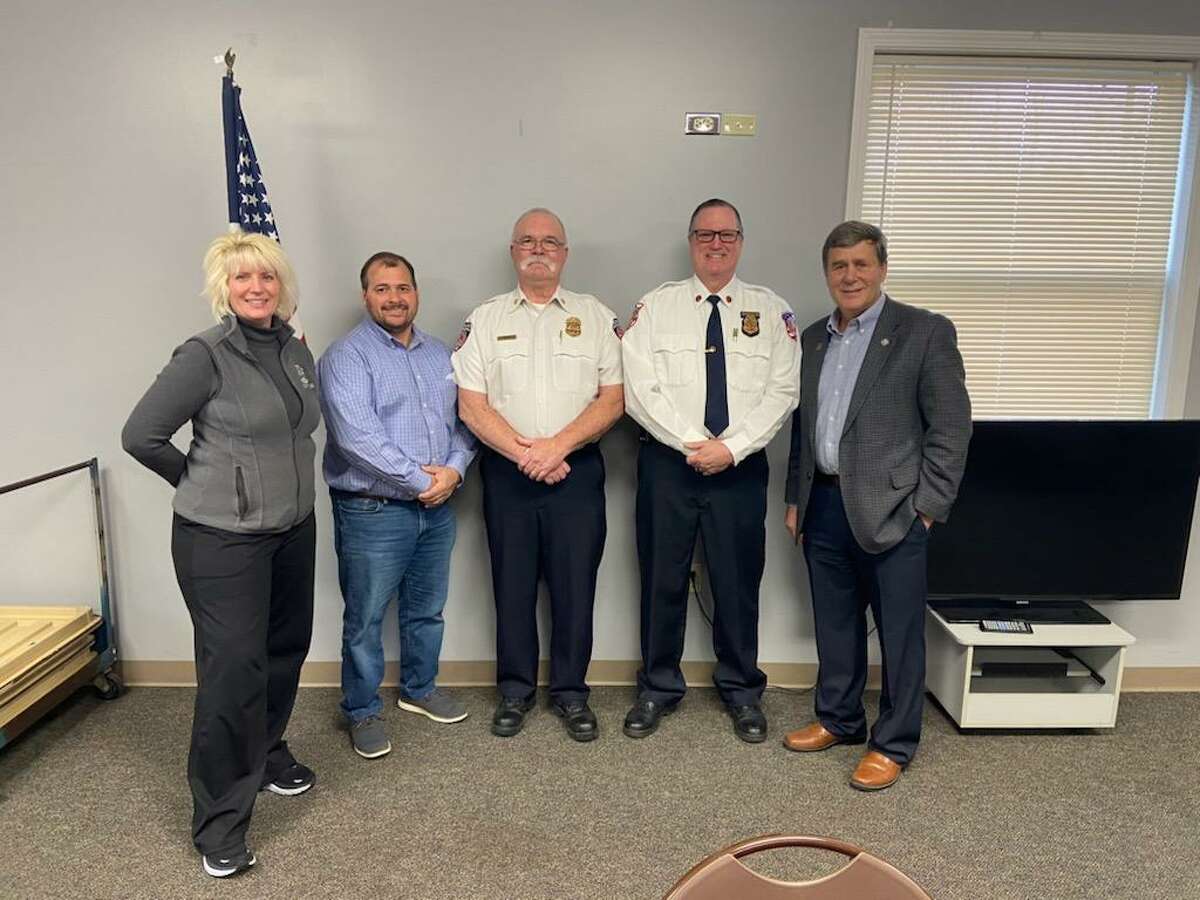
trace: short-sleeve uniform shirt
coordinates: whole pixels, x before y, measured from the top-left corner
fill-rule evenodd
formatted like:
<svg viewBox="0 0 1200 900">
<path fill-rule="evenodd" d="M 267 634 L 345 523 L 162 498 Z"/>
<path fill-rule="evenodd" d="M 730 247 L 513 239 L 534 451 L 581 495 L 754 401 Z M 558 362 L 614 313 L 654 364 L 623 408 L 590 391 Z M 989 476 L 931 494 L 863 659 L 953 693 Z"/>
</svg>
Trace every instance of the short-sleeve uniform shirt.
<svg viewBox="0 0 1200 900">
<path fill-rule="evenodd" d="M 622 384 L 622 365 L 618 322 L 612 311 L 593 296 L 559 289 L 554 298 L 541 306 L 531 303 L 519 288 L 488 300 L 475 309 L 465 323 L 451 359 L 457 386 L 487 395 L 488 404 L 520 435 L 531 438 L 551 437 L 576 418 L 596 397 L 599 387 Z"/>
</svg>

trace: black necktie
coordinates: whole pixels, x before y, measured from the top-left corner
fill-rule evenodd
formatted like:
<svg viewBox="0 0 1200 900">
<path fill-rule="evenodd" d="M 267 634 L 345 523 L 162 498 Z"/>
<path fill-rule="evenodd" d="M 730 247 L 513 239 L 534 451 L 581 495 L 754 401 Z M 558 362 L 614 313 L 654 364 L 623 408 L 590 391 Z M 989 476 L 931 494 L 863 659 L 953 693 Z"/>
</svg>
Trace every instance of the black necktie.
<svg viewBox="0 0 1200 900">
<path fill-rule="evenodd" d="M 721 320 L 719 311 L 720 297 L 716 295 L 710 295 L 707 299 L 712 306 L 707 328 L 705 355 L 707 383 L 705 410 L 705 426 L 714 437 L 718 437 L 728 427 L 729 421 L 726 376 L 726 364 Z"/>
</svg>

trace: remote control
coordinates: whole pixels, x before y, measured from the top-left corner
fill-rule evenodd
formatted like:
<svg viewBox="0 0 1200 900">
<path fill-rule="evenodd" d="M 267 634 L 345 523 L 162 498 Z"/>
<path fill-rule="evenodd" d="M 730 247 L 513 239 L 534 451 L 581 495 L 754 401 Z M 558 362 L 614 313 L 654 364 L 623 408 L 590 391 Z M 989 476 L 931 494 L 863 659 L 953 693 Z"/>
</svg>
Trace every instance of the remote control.
<svg viewBox="0 0 1200 900">
<path fill-rule="evenodd" d="M 1018 620 L 1002 620 L 987 619 L 979 621 L 979 627 L 982 631 L 989 632 L 1021 634 L 1031 634 L 1033 630 L 1029 622 Z"/>
</svg>

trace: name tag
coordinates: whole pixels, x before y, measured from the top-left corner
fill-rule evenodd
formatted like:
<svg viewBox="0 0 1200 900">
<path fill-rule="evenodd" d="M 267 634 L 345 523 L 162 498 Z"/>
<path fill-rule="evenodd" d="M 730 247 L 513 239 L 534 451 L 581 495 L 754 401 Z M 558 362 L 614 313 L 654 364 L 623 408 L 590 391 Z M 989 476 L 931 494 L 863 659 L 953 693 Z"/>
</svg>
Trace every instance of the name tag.
<svg viewBox="0 0 1200 900">
<path fill-rule="evenodd" d="M 504 341 L 513 340 L 517 339 L 517 335 L 515 334 L 498 335 L 496 339 L 498 341 Z"/>
</svg>

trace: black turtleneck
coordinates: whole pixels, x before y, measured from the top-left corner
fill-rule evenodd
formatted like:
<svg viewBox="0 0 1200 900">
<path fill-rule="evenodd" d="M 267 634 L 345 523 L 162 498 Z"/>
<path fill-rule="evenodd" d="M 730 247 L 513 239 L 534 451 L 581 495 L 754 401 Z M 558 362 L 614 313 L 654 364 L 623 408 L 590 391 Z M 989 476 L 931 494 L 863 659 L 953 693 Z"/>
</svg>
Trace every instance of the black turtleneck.
<svg viewBox="0 0 1200 900">
<path fill-rule="evenodd" d="M 279 319 L 273 317 L 269 328 L 260 328 L 238 319 L 239 328 L 246 339 L 249 350 L 274 383 L 285 406 L 290 424 L 294 429 L 298 424 L 302 414 L 302 399 L 284 372 L 280 357 L 281 349 L 291 337 L 290 332 L 285 332 Z"/>
</svg>

